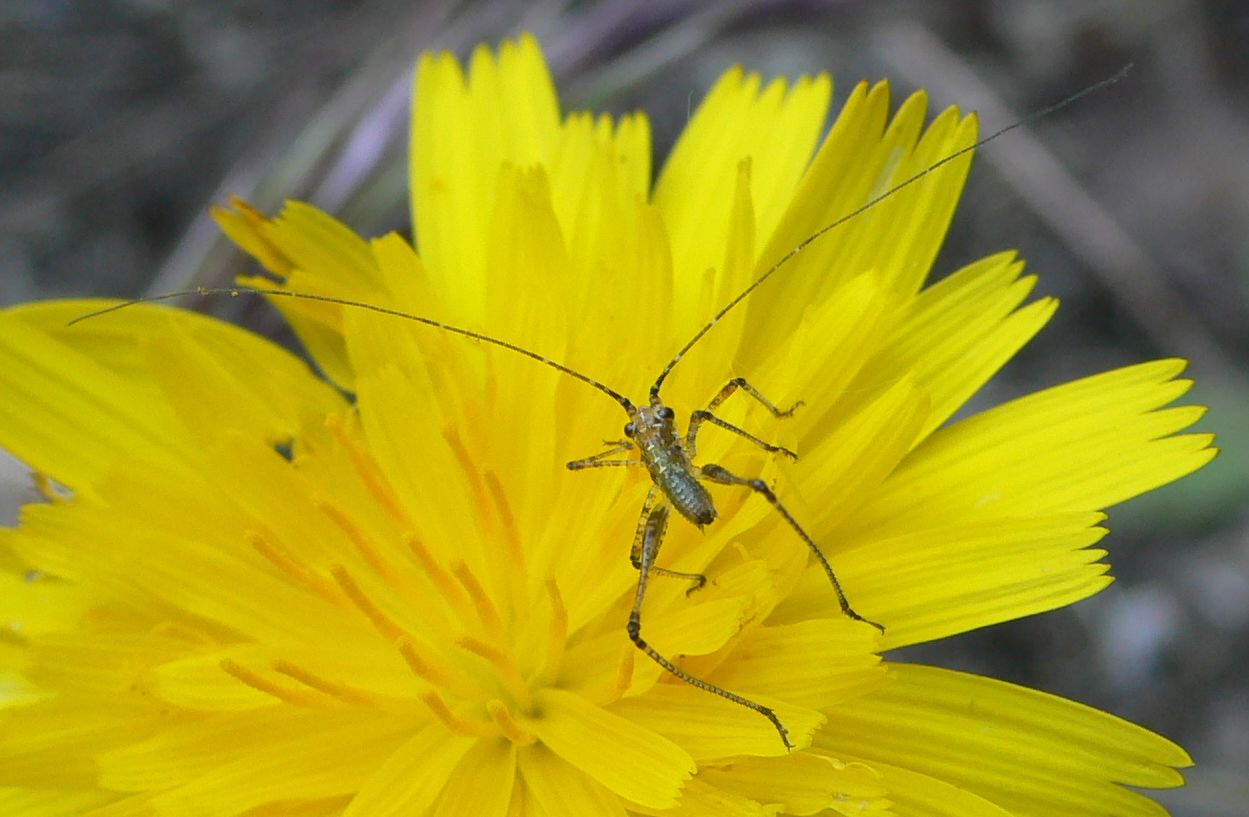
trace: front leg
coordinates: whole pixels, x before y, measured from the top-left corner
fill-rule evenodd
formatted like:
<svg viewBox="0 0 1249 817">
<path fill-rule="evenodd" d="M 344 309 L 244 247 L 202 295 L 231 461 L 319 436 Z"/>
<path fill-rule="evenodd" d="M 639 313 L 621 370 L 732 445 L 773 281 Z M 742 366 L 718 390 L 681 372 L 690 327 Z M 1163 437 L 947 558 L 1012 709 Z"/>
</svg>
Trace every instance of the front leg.
<svg viewBox="0 0 1249 817">
<path fill-rule="evenodd" d="M 613 447 L 598 454 L 581 459 L 571 461 L 566 464 L 567 469 L 573 471 L 599 467 L 626 466 L 643 465 L 642 461 L 638 459 L 608 460 L 607 457 L 633 450 L 634 446 L 632 442 L 626 439 L 605 441 L 605 444 Z"/>
<path fill-rule="evenodd" d="M 784 410 L 780 409 L 743 378 L 737 376 L 731 380 L 714 396 L 705 409 L 694 411 L 691 416 L 686 437 L 686 447 L 691 459 L 696 455 L 696 438 L 702 423 L 706 421 L 746 438 L 769 453 L 779 453 L 796 460 L 797 456 L 794 452 L 782 447 L 769 444 L 746 431 L 715 416 L 714 412 L 729 397 L 740 389 L 754 398 L 771 412 L 777 418 L 787 418 L 793 415 L 794 411 L 804 404 L 800 400 L 789 408 Z"/>
</svg>

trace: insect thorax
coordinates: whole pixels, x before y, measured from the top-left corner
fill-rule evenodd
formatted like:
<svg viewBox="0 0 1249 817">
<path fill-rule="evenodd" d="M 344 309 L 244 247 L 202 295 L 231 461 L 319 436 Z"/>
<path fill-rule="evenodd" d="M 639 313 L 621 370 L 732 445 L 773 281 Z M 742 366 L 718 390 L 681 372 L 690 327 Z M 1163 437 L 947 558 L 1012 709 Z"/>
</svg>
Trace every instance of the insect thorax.
<svg viewBox="0 0 1249 817">
<path fill-rule="evenodd" d="M 698 478 L 696 469 L 675 426 L 675 413 L 655 398 L 649 406 L 638 407 L 632 414 L 626 433 L 638 447 L 640 457 L 646 466 L 654 483 L 664 494 L 679 513 L 693 524 L 700 527 L 714 521 L 717 514 L 710 495 Z"/>
</svg>

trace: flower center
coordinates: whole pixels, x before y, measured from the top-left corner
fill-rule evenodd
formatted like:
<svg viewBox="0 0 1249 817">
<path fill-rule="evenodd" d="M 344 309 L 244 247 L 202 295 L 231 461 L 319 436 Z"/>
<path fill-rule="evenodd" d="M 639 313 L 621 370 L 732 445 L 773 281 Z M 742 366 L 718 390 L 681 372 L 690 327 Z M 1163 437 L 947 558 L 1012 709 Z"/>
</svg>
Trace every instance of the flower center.
<svg viewBox="0 0 1249 817">
<path fill-rule="evenodd" d="M 294 658 L 277 658 L 261 669 L 241 661 L 223 660 L 222 669 L 243 683 L 291 705 L 303 707 L 344 706 L 410 714 L 428 712 L 454 733 L 472 736 L 501 735 L 522 746 L 535 741 L 523 722 L 536 714 L 535 691 L 556 681 L 568 639 L 568 613 L 554 576 L 531 581 L 512 514 L 497 476 L 474 468 L 466 452 L 465 465 L 488 539 L 488 563 L 475 568 L 462 558 L 446 559 L 447 549 L 432 548 L 410 530 L 392 538 L 378 531 L 412 528 L 408 513 L 370 454 L 336 416 L 326 424 L 371 502 L 351 504 L 317 496 L 313 504 L 341 534 L 347 550 L 328 564 L 283 547 L 260 529 L 245 534 L 253 549 L 294 582 L 358 623 L 363 617 L 377 638 L 350 645 L 354 657 L 364 648 L 372 665 L 398 667 L 400 677 L 370 675 L 348 658 L 316 669 Z"/>
</svg>

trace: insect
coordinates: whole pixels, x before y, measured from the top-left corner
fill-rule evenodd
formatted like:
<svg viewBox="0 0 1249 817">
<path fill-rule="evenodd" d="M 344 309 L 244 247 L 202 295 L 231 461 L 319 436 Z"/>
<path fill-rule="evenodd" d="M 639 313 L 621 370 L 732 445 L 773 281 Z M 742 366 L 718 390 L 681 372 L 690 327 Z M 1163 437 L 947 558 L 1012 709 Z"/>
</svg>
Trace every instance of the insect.
<svg viewBox="0 0 1249 817">
<path fill-rule="evenodd" d="M 263 290 L 244 287 L 200 288 L 125 301 L 75 318 L 69 325 L 136 304 L 159 301 L 187 295 L 255 294 L 329 303 L 372 311 L 485 343 L 530 359 L 596 389 L 620 405 L 628 417 L 623 438 L 608 442 L 608 450 L 565 464 L 573 471 L 607 467 L 645 467 L 652 483 L 642 507 L 629 558 L 639 575 L 626 629 L 632 643 L 666 671 L 690 685 L 758 713 L 769 721 L 788 750 L 793 748 L 788 731 L 772 708 L 692 675 L 656 649 L 643 637 L 642 612 L 651 575 L 690 580 L 690 593 L 706 584 L 705 574 L 679 572 L 655 564 L 673 510 L 699 529 L 714 522 L 718 514 L 706 483 L 745 488 L 765 499 L 806 546 L 824 571 L 844 615 L 885 632 L 882 624 L 866 619 L 854 610 L 825 553 L 763 479 L 738 475 L 715 463 L 695 464 L 698 434 L 707 422 L 740 437 L 771 454 L 797 459 L 797 455 L 719 417 L 715 411 L 738 391 L 755 400 L 778 419 L 790 418 L 802 401 L 782 410 L 743 377 L 733 377 L 702 408 L 692 411 L 683 434 L 678 428 L 676 411 L 664 403 L 661 393 L 663 384 L 685 355 L 725 317 L 813 242 L 953 160 L 1123 78 L 1128 68 L 942 158 L 804 238 L 724 305 L 672 356 L 650 387 L 645 403 L 636 403 L 617 390 L 562 363 L 505 340 L 421 316 L 364 302 L 290 290 Z"/>
</svg>

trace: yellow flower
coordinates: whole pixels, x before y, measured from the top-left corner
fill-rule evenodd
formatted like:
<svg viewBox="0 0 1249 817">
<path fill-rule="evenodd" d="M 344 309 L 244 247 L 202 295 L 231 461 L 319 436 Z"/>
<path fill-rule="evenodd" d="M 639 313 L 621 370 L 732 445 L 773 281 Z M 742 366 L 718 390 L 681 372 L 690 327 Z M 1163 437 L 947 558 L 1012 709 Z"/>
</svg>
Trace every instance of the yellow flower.
<svg viewBox="0 0 1249 817">
<path fill-rule="evenodd" d="M 986 678 L 879 659 L 879 652 L 1066 605 L 1106 587 L 1101 509 L 1196 470 L 1213 456 L 1208 435 L 1176 435 L 1201 415 L 1197 407 L 1165 407 L 1186 391 L 1179 360 L 1156 361 L 1075 381 L 950 424 L 950 417 L 1054 312 L 1050 298 L 1024 304 L 1033 283 L 1011 252 L 985 258 L 924 287 L 970 163 L 964 155 L 811 244 L 720 322 L 676 365 L 662 395 L 684 418 L 741 375 L 776 405 L 806 404 L 787 419 L 742 394 L 717 409 L 725 420 L 801 455 L 793 463 L 707 424 L 697 458 L 767 482 L 832 561 L 852 607 L 885 631 L 848 619 L 810 550 L 772 505 L 744 487 L 711 487 L 720 518 L 701 531 L 673 515 L 657 564 L 709 578 L 702 590 L 656 573 L 644 605 L 643 636 L 685 672 L 775 711 L 795 749 L 759 713 L 686 684 L 635 649 L 624 631 L 638 578 L 627 557 L 650 481 L 639 467 L 568 473 L 563 463 L 595 454 L 626 422 L 620 407 L 584 383 L 503 348 L 360 308 L 276 297 L 324 378 L 260 337 L 194 314 L 144 305 L 66 327 L 100 302 L 36 303 L 0 315 L 0 441 L 37 471 L 48 495 L 0 538 L 0 811 L 9 815 L 818 815 L 1147 815 L 1161 810 L 1130 787 L 1177 786 L 1188 755 L 1151 732 L 1074 703 Z M 734 295 L 816 229 L 975 140 L 975 120 L 948 109 L 924 129 L 925 97 L 914 95 L 889 119 L 886 86 L 856 86 L 818 152 L 832 85 L 826 77 L 762 85 L 757 75 L 730 70 L 707 96 L 652 188 L 646 117 L 562 116 L 538 46 L 525 38 L 473 54 L 467 79 L 450 55 L 426 55 L 418 70 L 410 172 L 417 250 L 395 234 L 367 242 L 313 207 L 292 203 L 272 221 L 241 204 L 218 215 L 226 231 L 273 274 L 256 285 L 362 301 L 485 333 L 571 367 L 638 401 L 673 354 Z"/>
</svg>

